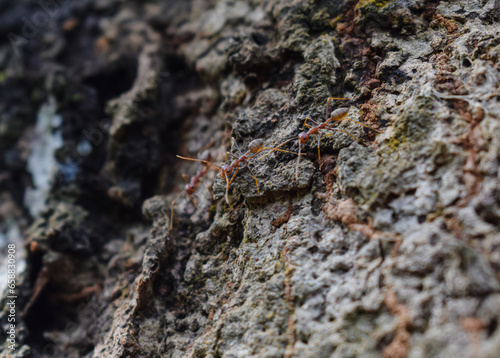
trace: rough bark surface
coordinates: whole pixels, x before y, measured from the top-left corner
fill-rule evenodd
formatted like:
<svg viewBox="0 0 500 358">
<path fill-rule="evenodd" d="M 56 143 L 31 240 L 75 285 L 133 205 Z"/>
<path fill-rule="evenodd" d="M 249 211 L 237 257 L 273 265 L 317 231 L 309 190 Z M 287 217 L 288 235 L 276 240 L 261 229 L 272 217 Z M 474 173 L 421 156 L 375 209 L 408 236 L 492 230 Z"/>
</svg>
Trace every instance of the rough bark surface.
<svg viewBox="0 0 500 358">
<path fill-rule="evenodd" d="M 1 313 L 3 349 L 0 357 L 382 357 L 386 358 L 451 357 L 498 358 L 500 350 L 500 110 L 499 37 L 500 3 L 494 0 L 429 1 L 417 0 L 290 0 L 94 1 L 4 1 L 0 3 L 0 245 L 18 242 L 18 263 L 26 266 L 18 278 L 17 350 L 11 351 L 6 340 L 7 307 Z M 263 138 L 266 147 L 273 147 L 301 132 L 305 117 L 325 121 L 326 100 L 329 96 L 346 98 L 332 102 L 334 108 L 349 107 L 349 118 L 377 129 L 379 133 L 347 120 L 338 126 L 360 140 L 341 132 L 322 132 L 320 161 L 314 135 L 305 147 L 296 181 L 297 155 L 279 152 L 249 163 L 259 183 L 260 195 L 247 168 L 242 167 L 230 189 L 230 205 L 224 202 L 225 183 L 214 169 L 205 176 L 192 201 L 182 194 L 182 173 L 194 175 L 200 164 L 176 159 L 175 154 L 194 157 L 206 146 L 218 165 L 228 150 L 237 155 L 231 136 L 245 151 L 252 139 Z M 175 199 L 173 222 L 170 230 L 171 201 Z M 297 152 L 296 142 L 281 148 Z"/>
</svg>

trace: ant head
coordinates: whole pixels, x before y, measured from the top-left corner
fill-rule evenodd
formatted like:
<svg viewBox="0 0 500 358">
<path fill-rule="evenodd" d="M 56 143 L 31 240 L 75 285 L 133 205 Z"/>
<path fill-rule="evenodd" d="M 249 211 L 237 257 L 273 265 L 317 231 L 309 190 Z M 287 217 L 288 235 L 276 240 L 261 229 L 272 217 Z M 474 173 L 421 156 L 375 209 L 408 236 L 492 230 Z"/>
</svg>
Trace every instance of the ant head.
<svg viewBox="0 0 500 358">
<path fill-rule="evenodd" d="M 225 174 L 229 174 L 231 173 L 233 168 L 232 167 L 231 165 L 227 164 L 223 164 L 220 169 L 222 170 L 220 171 L 227 173 Z"/>
<path fill-rule="evenodd" d="M 192 183 L 188 183 L 187 185 L 186 183 L 184 190 L 185 188 L 185 191 L 189 194 L 193 193 L 195 191 L 195 187 Z"/>
<path fill-rule="evenodd" d="M 261 148 L 262 148 L 264 143 L 262 139 L 254 139 L 256 140 L 252 140 L 249 144 L 249 149 L 251 153 L 258 153 Z"/>
<path fill-rule="evenodd" d="M 299 134 L 298 139 L 300 144 L 305 144 L 308 140 L 309 138 L 309 134 L 307 132 L 303 132 Z"/>
</svg>

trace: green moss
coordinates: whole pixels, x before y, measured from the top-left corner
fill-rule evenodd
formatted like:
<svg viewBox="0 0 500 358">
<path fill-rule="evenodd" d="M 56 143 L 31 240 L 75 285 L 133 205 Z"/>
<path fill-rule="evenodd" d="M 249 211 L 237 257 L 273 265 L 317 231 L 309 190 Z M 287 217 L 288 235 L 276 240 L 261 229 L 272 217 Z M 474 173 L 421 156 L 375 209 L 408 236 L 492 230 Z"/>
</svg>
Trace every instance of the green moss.
<svg viewBox="0 0 500 358">
<path fill-rule="evenodd" d="M 389 140 L 388 145 L 389 148 L 391 152 L 397 150 L 397 149 L 405 140 L 404 136 L 402 136 L 399 138 L 393 137 Z"/>
<path fill-rule="evenodd" d="M 335 28 L 337 24 L 341 23 L 344 18 L 343 14 L 340 15 L 336 17 L 331 19 L 329 22 L 330 27 Z"/>
<path fill-rule="evenodd" d="M 327 28 L 331 26 L 330 23 L 330 17 L 331 17 L 329 9 L 325 8 L 322 9 L 314 13 L 311 19 L 311 27 L 315 30 L 317 30 Z"/>
<path fill-rule="evenodd" d="M 392 1 L 388 0 L 360 0 L 358 4 L 356 5 L 356 9 L 361 9 L 369 7 L 373 7 L 382 8 L 386 6 L 386 5 Z"/>
</svg>

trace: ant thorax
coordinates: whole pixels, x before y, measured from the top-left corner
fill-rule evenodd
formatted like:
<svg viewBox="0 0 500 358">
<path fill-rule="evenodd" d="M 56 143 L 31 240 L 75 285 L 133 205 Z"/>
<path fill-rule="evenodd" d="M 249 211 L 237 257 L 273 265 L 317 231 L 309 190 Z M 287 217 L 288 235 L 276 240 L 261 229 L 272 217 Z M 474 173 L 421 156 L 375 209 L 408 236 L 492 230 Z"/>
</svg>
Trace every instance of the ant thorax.
<svg viewBox="0 0 500 358">
<path fill-rule="evenodd" d="M 229 169 L 232 170 L 232 168 L 236 168 L 239 164 L 241 160 L 241 157 L 240 160 L 235 160 L 227 167 L 231 168 Z"/>
</svg>

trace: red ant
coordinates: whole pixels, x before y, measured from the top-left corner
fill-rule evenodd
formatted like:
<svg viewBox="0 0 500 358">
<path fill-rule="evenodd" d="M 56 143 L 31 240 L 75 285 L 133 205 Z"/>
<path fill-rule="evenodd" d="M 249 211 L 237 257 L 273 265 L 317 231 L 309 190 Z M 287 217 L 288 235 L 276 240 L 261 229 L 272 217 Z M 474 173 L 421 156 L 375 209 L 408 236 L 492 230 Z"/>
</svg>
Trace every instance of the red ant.
<svg viewBox="0 0 500 358">
<path fill-rule="evenodd" d="M 239 157 L 227 151 L 224 162 L 227 160 L 228 155 L 232 156 L 235 159 L 229 164 L 224 163 L 221 167 L 202 159 L 197 159 L 184 157 L 177 155 L 178 158 L 193 161 L 198 161 L 216 168 L 220 171 L 220 174 L 226 183 L 225 200 L 227 204 L 230 204 L 229 199 L 229 187 L 238 173 L 240 163 L 245 164 L 255 181 L 258 193 L 260 197 L 259 185 L 255 175 L 249 166 L 247 161 L 253 158 L 265 149 L 274 149 L 272 148 L 263 148 L 263 139 L 256 139 L 251 141 L 249 145 L 249 150 L 243 154 L 234 138 L 231 138 L 231 142 L 234 143 L 240 155 Z"/>
<path fill-rule="evenodd" d="M 291 141 L 296 140 L 299 145 L 298 160 L 296 170 L 296 179 L 299 180 L 299 168 L 302 149 L 303 145 L 307 142 L 312 134 L 318 134 L 318 158 L 321 159 L 320 148 L 321 138 L 320 129 L 326 129 L 334 131 L 339 131 L 345 133 L 359 142 L 360 140 L 353 135 L 341 129 L 333 127 L 337 124 L 344 120 L 351 121 L 381 134 L 381 132 L 362 123 L 346 117 L 348 113 L 348 108 L 339 108 L 333 111 L 330 117 L 328 117 L 329 113 L 329 102 L 333 99 L 345 99 L 341 98 L 329 97 L 327 101 L 326 112 L 326 121 L 321 123 L 315 121 L 308 117 L 304 121 L 303 127 L 307 127 L 308 131 L 301 132 L 298 136 L 289 139 L 280 144 L 265 155 L 259 158 L 259 160 L 270 154 L 275 150 L 283 150 L 277 149 Z M 309 120 L 315 124 L 315 126 L 311 126 L 305 123 Z"/>
<path fill-rule="evenodd" d="M 174 205 L 176 201 L 182 194 L 186 193 L 189 199 L 193 204 L 196 208 L 197 206 L 195 202 L 192 197 L 200 183 L 202 178 L 208 173 L 210 162 L 212 160 L 212 156 L 209 151 L 205 150 L 199 155 L 199 160 L 201 164 L 196 174 L 188 180 L 189 176 L 184 174 L 182 175 L 186 183 L 184 191 L 177 195 L 171 204 L 171 212 L 170 231 L 173 226 L 173 221 Z"/>
</svg>

